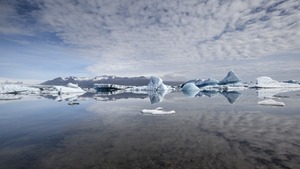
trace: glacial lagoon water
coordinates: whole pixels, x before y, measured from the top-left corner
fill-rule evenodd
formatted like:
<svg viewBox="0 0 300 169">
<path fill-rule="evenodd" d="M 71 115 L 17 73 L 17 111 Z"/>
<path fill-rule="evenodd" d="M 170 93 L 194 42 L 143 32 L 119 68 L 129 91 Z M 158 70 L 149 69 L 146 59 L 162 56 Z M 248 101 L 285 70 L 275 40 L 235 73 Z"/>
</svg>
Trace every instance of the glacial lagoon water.
<svg viewBox="0 0 300 169">
<path fill-rule="evenodd" d="M 239 93 L 198 93 L 196 98 L 193 94 L 178 92 L 174 92 L 164 96 L 152 94 L 136 94 L 130 93 L 111 95 L 100 95 L 86 94 L 75 100 L 51 96 L 24 96 L 17 100 L 0 100 L 0 169 L 21 169 L 25 168 L 36 169 L 61 169 L 86 168 L 90 169 L 149 168 L 205 168 L 236 169 L 270 168 L 274 169 L 289 168 L 295 169 L 300 167 L 300 91 L 276 94 L 276 101 L 283 102 L 286 106 L 263 106 L 256 103 L 261 100 L 255 90 L 248 89 Z M 175 111 L 175 113 L 167 114 L 142 114 L 143 109 L 150 110 L 158 108 L 167 111 Z"/>
</svg>

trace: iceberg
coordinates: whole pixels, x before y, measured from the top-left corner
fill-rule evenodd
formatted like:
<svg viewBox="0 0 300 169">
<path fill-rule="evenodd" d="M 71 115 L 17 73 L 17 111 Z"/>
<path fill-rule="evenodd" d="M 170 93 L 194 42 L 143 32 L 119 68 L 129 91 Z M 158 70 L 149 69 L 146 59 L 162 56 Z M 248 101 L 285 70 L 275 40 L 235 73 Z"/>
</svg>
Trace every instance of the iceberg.
<svg viewBox="0 0 300 169">
<path fill-rule="evenodd" d="M 270 99 L 266 99 L 266 100 L 259 101 L 258 104 L 262 105 L 275 106 L 284 106 L 286 105 L 282 102 L 278 102 L 274 100 Z"/>
<path fill-rule="evenodd" d="M 78 84 L 69 83 L 68 82 L 67 87 L 75 88 L 79 88 Z"/>
<path fill-rule="evenodd" d="M 256 80 L 256 85 L 255 83 L 254 87 L 259 88 L 300 88 L 300 85 L 299 84 L 291 83 L 279 82 L 275 80 L 272 79 L 272 78 L 265 76 L 261 76 L 263 77 L 258 77 Z"/>
<path fill-rule="evenodd" d="M 149 91 L 164 91 L 169 90 L 172 88 L 164 84 L 162 79 L 161 78 L 152 76 L 150 79 L 150 83 L 149 81 L 147 89 Z"/>
<path fill-rule="evenodd" d="M 149 91 L 147 92 L 150 99 L 151 104 L 155 104 L 161 102 L 162 102 L 164 97 L 167 93 L 166 91 Z"/>
<path fill-rule="evenodd" d="M 200 89 L 195 85 L 196 84 L 191 82 L 189 83 L 184 84 L 184 85 L 181 90 L 184 91 L 200 91 Z"/>
<path fill-rule="evenodd" d="M 21 93 L 26 94 L 35 94 L 40 93 L 41 90 L 39 88 L 29 87 L 24 85 L 10 84 L 3 84 L 5 85 L 0 85 L 0 93 L 5 94 L 17 94 Z"/>
<path fill-rule="evenodd" d="M 184 84 L 184 85 L 181 90 L 182 90 L 182 91 L 185 96 L 191 97 L 195 97 L 198 93 L 200 90 L 195 84 L 196 83 L 191 82 L 189 83 Z"/>
<path fill-rule="evenodd" d="M 219 81 L 213 78 L 209 78 L 207 79 L 202 79 L 195 82 L 195 85 L 200 88 L 200 87 L 209 86 L 213 86 L 218 85 Z"/>
<path fill-rule="evenodd" d="M 224 79 L 219 82 L 219 81 L 213 78 L 194 80 L 192 80 L 188 81 L 181 86 L 183 89 L 188 83 L 187 88 L 193 88 L 190 84 L 194 83 L 201 91 L 216 91 L 214 92 L 221 91 L 219 92 L 226 91 L 236 91 L 243 90 L 247 89 L 243 83 L 242 83 L 240 78 L 232 71 L 229 71 L 227 75 Z M 194 90 L 192 89 L 186 89 L 189 90 Z"/>
<path fill-rule="evenodd" d="M 227 98 L 228 102 L 232 104 L 236 102 L 239 97 L 240 97 L 241 93 L 240 93 L 236 91 L 231 91 L 229 92 L 221 92 L 222 95 L 226 98 Z"/>
<path fill-rule="evenodd" d="M 231 84 L 243 81 L 232 71 L 229 71 L 226 77 L 217 84 L 222 85 Z"/>
<path fill-rule="evenodd" d="M 53 87 L 57 92 L 61 94 L 74 93 L 85 93 L 85 91 L 79 87 L 77 88 L 70 87 L 60 86 L 53 86 Z"/>
<path fill-rule="evenodd" d="M 160 107 L 155 108 L 157 109 L 144 109 L 140 112 L 143 114 L 159 115 L 168 115 L 175 114 L 175 111 L 174 110 L 166 111 L 162 109 L 164 108 Z"/>
</svg>

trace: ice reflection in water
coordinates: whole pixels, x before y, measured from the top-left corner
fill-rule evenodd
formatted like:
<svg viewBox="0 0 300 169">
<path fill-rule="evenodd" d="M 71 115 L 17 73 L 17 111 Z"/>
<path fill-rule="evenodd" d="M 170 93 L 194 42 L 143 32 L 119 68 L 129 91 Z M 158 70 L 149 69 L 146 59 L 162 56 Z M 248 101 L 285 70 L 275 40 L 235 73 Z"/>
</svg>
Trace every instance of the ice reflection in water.
<svg viewBox="0 0 300 169">
<path fill-rule="evenodd" d="M 82 104 L 72 107 L 47 99 L 42 99 L 24 102 L 20 100 L 6 104 L 1 104 L 1 110 L 7 110 L 8 113 L 1 111 L 0 116 L 1 123 L 0 136 L 0 164 L 5 168 L 150 168 L 263 168 L 297 168 L 300 164 L 300 135 L 299 92 L 286 93 L 280 100 L 286 103 L 286 107 L 264 107 L 256 104 L 260 99 L 253 90 L 236 93 L 196 93 L 197 97 L 191 99 L 178 92 L 165 95 L 163 101 L 152 105 L 148 99 L 148 94 L 119 93 L 115 94 L 110 93 L 86 94 L 71 98 L 72 102 L 76 100 Z M 144 109 L 154 109 L 161 106 L 166 110 L 173 110 L 177 112 L 169 116 L 145 116 L 139 112 Z M 162 98 L 161 95 L 150 94 L 156 98 Z M 231 98 L 229 104 L 223 96 Z M 37 112 L 30 117 L 29 112 Z"/>
</svg>

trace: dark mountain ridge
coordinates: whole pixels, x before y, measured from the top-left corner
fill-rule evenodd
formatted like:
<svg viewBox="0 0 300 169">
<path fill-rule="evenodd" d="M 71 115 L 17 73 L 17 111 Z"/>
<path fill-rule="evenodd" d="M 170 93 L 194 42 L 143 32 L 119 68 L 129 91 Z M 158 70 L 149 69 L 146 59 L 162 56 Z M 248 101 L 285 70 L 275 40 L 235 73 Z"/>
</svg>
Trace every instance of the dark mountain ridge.
<svg viewBox="0 0 300 169">
<path fill-rule="evenodd" d="M 41 85 L 66 85 L 69 83 L 74 83 L 83 88 L 89 88 L 93 87 L 93 85 L 98 83 L 103 84 L 113 84 L 131 86 L 143 86 L 148 85 L 150 78 L 144 77 L 145 76 L 135 77 L 123 77 L 109 76 L 103 75 L 105 76 L 97 76 L 93 78 L 89 79 L 90 78 L 77 77 L 71 76 L 66 78 L 58 77 L 54 79 L 43 82 Z M 176 81 L 164 81 L 164 84 L 175 86 L 182 84 L 182 82 Z"/>
</svg>

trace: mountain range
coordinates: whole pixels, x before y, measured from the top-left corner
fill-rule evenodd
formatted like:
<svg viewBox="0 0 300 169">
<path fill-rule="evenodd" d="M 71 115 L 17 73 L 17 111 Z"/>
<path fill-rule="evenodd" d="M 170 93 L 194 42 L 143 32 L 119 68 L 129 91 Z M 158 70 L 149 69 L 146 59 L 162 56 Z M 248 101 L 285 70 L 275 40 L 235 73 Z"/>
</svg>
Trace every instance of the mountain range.
<svg viewBox="0 0 300 169">
<path fill-rule="evenodd" d="M 66 85 L 69 83 L 73 83 L 78 84 L 79 87 L 85 88 L 89 88 L 93 87 L 94 84 L 113 84 L 131 86 L 144 86 L 149 84 L 150 78 L 142 76 L 138 77 L 121 77 L 102 75 L 104 76 L 97 76 L 93 78 L 79 77 L 72 76 L 64 78 L 60 77 L 58 77 L 54 79 L 43 82 L 41 85 Z M 177 86 L 183 83 L 184 82 L 174 81 L 164 81 L 164 83 L 168 85 Z"/>
</svg>

